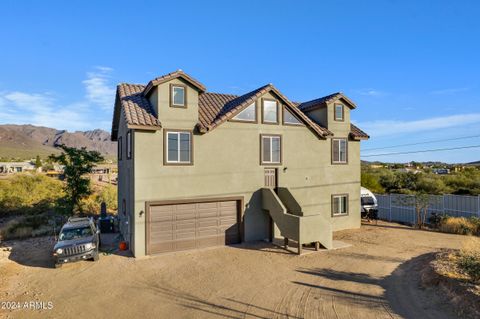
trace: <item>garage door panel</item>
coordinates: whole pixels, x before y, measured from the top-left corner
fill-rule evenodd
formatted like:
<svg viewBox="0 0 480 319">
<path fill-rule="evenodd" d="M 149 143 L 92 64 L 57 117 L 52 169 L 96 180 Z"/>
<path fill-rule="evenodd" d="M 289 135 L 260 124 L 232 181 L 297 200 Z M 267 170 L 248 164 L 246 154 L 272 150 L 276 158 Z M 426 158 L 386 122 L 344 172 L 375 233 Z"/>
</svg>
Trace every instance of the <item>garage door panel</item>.
<svg viewBox="0 0 480 319">
<path fill-rule="evenodd" d="M 189 231 L 177 232 L 175 233 L 174 238 L 176 240 L 195 240 L 196 234 L 195 230 L 191 230 L 193 231 Z"/>
<path fill-rule="evenodd" d="M 196 247 L 196 243 L 195 239 L 191 239 L 189 240 L 179 240 L 175 241 L 174 246 L 174 248 L 176 251 L 183 250 L 195 249 Z"/>
<path fill-rule="evenodd" d="M 176 223 L 175 224 L 174 229 L 177 230 L 181 231 L 184 230 L 195 230 L 196 226 L 196 224 L 195 220 L 183 220 Z"/>
<path fill-rule="evenodd" d="M 186 212 L 184 211 L 182 212 L 177 212 L 174 217 L 176 218 L 174 219 L 178 221 L 185 220 L 191 220 L 196 218 L 196 214 L 195 211 L 190 211 Z"/>
<path fill-rule="evenodd" d="M 237 217 L 237 201 L 219 201 L 217 202 L 208 202 L 151 206 L 149 213 L 148 228 L 149 226 L 148 250 L 150 254 L 207 247 L 238 243 L 240 238 Z"/>
<path fill-rule="evenodd" d="M 210 218 L 206 219 L 199 219 L 197 222 L 197 226 L 198 228 L 207 227 L 217 227 L 218 225 L 218 219 L 216 218 Z"/>
</svg>

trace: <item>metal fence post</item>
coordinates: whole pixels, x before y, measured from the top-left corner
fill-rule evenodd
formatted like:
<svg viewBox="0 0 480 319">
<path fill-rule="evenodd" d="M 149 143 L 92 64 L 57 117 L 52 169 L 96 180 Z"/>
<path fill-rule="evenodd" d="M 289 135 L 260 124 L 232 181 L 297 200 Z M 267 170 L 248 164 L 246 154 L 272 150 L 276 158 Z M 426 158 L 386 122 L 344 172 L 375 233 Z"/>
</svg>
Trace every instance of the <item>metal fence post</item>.
<svg viewBox="0 0 480 319">
<path fill-rule="evenodd" d="M 476 214 L 477 216 L 475 217 L 480 217 L 480 195 L 477 195 L 477 205 Z"/>
<path fill-rule="evenodd" d="M 442 197 L 442 205 L 443 203 L 442 211 L 442 215 L 446 215 L 445 210 L 445 205 L 446 207 L 445 202 L 445 196 L 447 195 L 443 194 Z"/>
<path fill-rule="evenodd" d="M 392 205 L 391 194 L 388 194 L 389 200 L 389 220 L 391 223 L 392 219 Z"/>
</svg>

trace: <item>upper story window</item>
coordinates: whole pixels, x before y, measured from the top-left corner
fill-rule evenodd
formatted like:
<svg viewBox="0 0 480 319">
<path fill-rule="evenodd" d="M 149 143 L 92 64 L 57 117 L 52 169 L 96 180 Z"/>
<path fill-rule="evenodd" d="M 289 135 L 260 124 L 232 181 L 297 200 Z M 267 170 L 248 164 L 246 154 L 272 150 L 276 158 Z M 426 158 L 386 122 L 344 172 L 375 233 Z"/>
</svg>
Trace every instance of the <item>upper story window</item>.
<svg viewBox="0 0 480 319">
<path fill-rule="evenodd" d="M 117 141 L 117 157 L 119 161 L 122 160 L 122 147 L 123 149 L 122 141 L 122 137 L 119 137 Z"/>
<path fill-rule="evenodd" d="M 193 163 L 192 158 L 192 133 L 189 131 L 166 131 L 165 136 L 165 146 L 164 150 L 165 154 L 165 164 L 188 165 Z"/>
<path fill-rule="evenodd" d="M 261 135 L 261 164 L 281 164 L 281 135 Z"/>
<path fill-rule="evenodd" d="M 335 216 L 348 215 L 348 195 L 346 194 L 342 194 L 340 195 L 332 195 L 332 216 Z"/>
<path fill-rule="evenodd" d="M 294 125 L 303 125 L 303 123 L 294 115 L 285 107 L 283 109 L 283 124 Z"/>
<path fill-rule="evenodd" d="M 348 146 L 347 139 L 332 139 L 332 163 L 335 164 L 346 164 L 348 161 Z"/>
<path fill-rule="evenodd" d="M 256 107 L 256 103 L 254 102 L 239 113 L 234 117 L 233 116 L 233 120 L 249 122 L 255 122 L 257 121 L 256 117 L 257 117 Z"/>
<path fill-rule="evenodd" d="M 274 100 L 262 99 L 262 123 L 271 124 L 278 124 L 278 104 L 276 100 Z"/>
<path fill-rule="evenodd" d="M 344 105 L 340 104 L 335 104 L 334 107 L 335 112 L 334 115 L 334 119 L 337 121 L 344 121 Z"/>
<path fill-rule="evenodd" d="M 180 107 L 185 108 L 187 104 L 186 99 L 186 87 L 185 85 L 177 84 L 171 84 L 170 87 L 170 106 L 173 107 Z"/>
<path fill-rule="evenodd" d="M 131 131 L 130 129 L 127 133 L 126 138 L 126 147 L 127 159 L 131 159 L 132 155 L 132 136 Z"/>
</svg>

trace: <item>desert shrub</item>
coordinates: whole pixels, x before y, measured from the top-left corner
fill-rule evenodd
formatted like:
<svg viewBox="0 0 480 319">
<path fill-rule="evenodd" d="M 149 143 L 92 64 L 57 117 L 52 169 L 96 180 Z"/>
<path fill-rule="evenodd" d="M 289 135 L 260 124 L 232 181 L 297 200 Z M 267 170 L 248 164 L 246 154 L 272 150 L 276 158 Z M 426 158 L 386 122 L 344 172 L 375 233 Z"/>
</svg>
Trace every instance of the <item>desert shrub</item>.
<svg viewBox="0 0 480 319">
<path fill-rule="evenodd" d="M 108 211 L 113 212 L 117 212 L 117 190 L 115 186 L 111 185 L 106 185 L 104 186 L 99 186 L 94 188 L 94 193 L 83 199 L 80 203 L 82 211 L 87 214 L 96 214 L 100 213 L 101 202 L 105 202 L 106 203 Z"/>
<path fill-rule="evenodd" d="M 470 218 L 460 217 L 454 217 L 446 216 L 442 218 L 439 226 L 439 230 L 443 232 L 450 233 L 458 234 L 467 235 L 477 234 L 477 226 L 474 221 Z"/>
<path fill-rule="evenodd" d="M 464 244 L 462 249 L 461 249 L 457 263 L 459 268 L 466 274 L 475 282 L 480 282 L 480 239 L 475 237 L 470 237 Z"/>
<path fill-rule="evenodd" d="M 49 234 L 53 234 L 53 228 L 49 222 L 49 215 L 45 214 L 36 215 L 22 216 L 17 218 L 10 221 L 4 226 L 0 232 L 0 238 L 4 240 L 15 239 L 20 239 L 25 238 L 45 235 Z"/>
<path fill-rule="evenodd" d="M 62 186 L 62 182 L 40 174 L 16 174 L 12 178 L 0 181 L 0 215 L 15 214 L 34 214 L 41 213 L 52 210 L 55 206 L 59 198 L 63 195 Z"/>
</svg>

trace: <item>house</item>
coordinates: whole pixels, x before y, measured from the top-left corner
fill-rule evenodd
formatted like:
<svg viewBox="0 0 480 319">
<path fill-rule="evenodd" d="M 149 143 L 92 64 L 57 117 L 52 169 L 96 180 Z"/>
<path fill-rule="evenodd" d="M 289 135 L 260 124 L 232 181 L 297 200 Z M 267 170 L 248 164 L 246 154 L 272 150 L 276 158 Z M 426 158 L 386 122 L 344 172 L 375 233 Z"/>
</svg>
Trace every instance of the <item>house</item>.
<svg viewBox="0 0 480 319">
<path fill-rule="evenodd" d="M 30 162 L 0 162 L 0 174 L 9 174 L 16 173 L 31 172 L 36 171 L 36 169 L 35 165 Z"/>
<path fill-rule="evenodd" d="M 118 191 L 120 228 L 134 255 L 141 256 L 173 251 L 261 240 L 286 243 L 298 243 L 299 254 L 303 244 L 312 243 L 332 248 L 332 231 L 360 227 L 360 142 L 369 136 L 350 122 L 350 114 L 357 106 L 341 92 L 302 103 L 292 102 L 270 83 L 243 95 L 210 93 L 202 83 L 180 70 L 153 79 L 145 85 L 121 83 L 117 88 L 112 129 L 112 141 L 118 141 Z"/>
<path fill-rule="evenodd" d="M 99 182 L 112 183 L 116 180 L 117 176 L 117 172 L 116 168 L 114 164 L 98 164 L 93 167 L 91 172 L 89 176 L 92 181 Z"/>
</svg>

